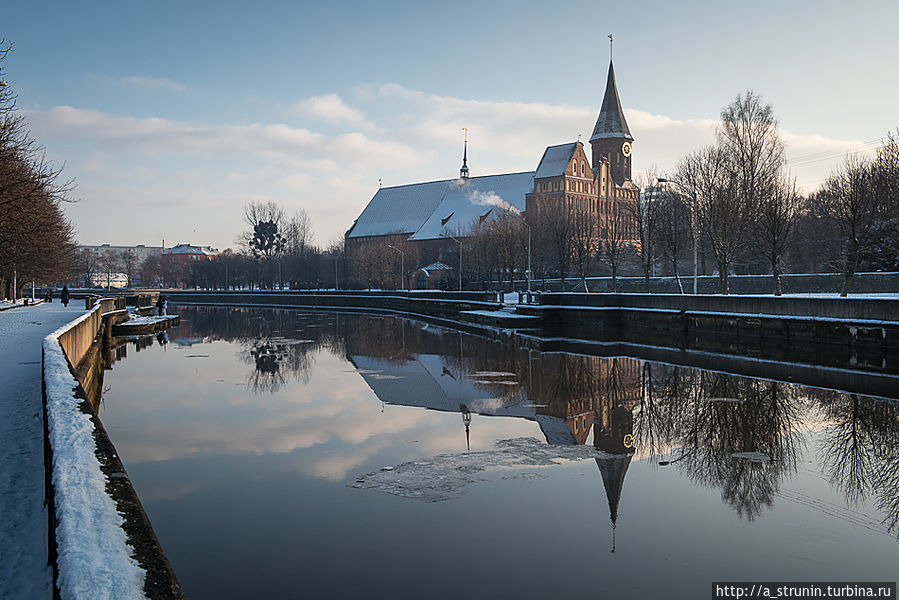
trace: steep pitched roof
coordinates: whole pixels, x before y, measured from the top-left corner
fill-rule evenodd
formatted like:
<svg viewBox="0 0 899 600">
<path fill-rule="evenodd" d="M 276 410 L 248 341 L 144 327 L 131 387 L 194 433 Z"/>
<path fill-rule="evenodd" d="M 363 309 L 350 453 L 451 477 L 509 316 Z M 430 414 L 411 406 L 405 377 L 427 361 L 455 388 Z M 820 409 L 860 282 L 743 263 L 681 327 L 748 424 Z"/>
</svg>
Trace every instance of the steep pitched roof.
<svg viewBox="0 0 899 600">
<path fill-rule="evenodd" d="M 612 62 L 610 61 L 606 88 L 600 112 L 590 141 L 607 138 L 622 138 L 633 141 L 633 139 L 624 116 L 617 90 Z"/>
<path fill-rule="evenodd" d="M 534 175 L 534 179 L 557 176 L 564 172 L 571 160 L 577 147 L 576 141 L 569 143 L 547 147 Z"/>
<path fill-rule="evenodd" d="M 418 230 L 409 239 L 415 241 L 437 239 L 445 232 L 456 232 L 469 226 L 482 217 L 486 217 L 496 206 L 509 205 L 520 211 L 525 210 L 525 195 L 533 190 L 534 172 L 527 172 L 493 175 L 454 180 L 444 187 L 445 193 L 438 205 Z"/>
<path fill-rule="evenodd" d="M 418 230 L 439 204 L 452 180 L 437 181 L 382 188 L 378 191 L 360 215 L 348 236 L 354 238 L 400 233 L 411 234 Z"/>
</svg>

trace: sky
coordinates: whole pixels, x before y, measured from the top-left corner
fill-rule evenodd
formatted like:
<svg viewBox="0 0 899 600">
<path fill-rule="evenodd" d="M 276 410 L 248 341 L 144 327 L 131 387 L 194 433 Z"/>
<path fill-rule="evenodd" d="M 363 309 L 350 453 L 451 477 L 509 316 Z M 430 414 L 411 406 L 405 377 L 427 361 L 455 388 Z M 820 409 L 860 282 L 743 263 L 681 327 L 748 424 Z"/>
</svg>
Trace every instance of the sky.
<svg viewBox="0 0 899 600">
<path fill-rule="evenodd" d="M 494 2 L 326 2 L 120 2 L 18 2 L 3 8 L 0 35 L 14 47 L 1 67 L 34 136 L 77 186 L 65 208 L 80 244 L 151 245 L 186 243 L 232 249 L 243 230 L 242 208 L 250 202 L 272 200 L 291 214 L 303 209 L 312 221 L 316 245 L 325 246 L 343 235 L 381 185 L 386 186 L 458 177 L 464 128 L 468 128 L 471 176 L 535 170 L 546 146 L 589 138 L 600 108 L 609 62 L 609 33 L 614 35 L 614 65 L 620 98 L 633 136 L 633 174 L 653 166 L 663 175 L 673 170 L 681 156 L 712 142 L 721 108 L 750 88 L 773 106 L 786 147 L 789 170 L 804 191 L 813 191 L 849 152 L 868 153 L 899 124 L 897 63 L 899 3 L 880 0 L 798 2 L 761 0 L 753 3 L 571 0 L 565 3 L 522 0 Z"/>
</svg>

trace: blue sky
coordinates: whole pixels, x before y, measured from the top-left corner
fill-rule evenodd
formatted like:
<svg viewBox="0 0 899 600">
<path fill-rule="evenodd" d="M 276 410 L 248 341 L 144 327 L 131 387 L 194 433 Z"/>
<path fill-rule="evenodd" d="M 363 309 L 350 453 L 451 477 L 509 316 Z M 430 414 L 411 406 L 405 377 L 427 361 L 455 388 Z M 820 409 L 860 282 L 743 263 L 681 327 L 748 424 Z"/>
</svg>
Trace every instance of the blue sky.
<svg viewBox="0 0 899 600">
<path fill-rule="evenodd" d="M 720 109 L 742 91 L 752 88 L 775 107 L 793 172 L 804 189 L 813 189 L 846 151 L 866 150 L 899 124 L 899 81 L 894 74 L 899 48 L 893 28 L 899 19 L 899 3 L 861 1 L 849 4 L 832 2 L 683 3 L 521 2 L 329 2 L 264 2 L 252 8 L 238 2 L 18 3 L 4 9 L 0 35 L 15 45 L 3 68 L 36 137 L 77 182 L 76 203 L 66 206 L 81 243 L 150 244 L 189 242 L 231 248 L 242 228 L 241 207 L 252 200 L 274 200 L 291 212 L 302 208 L 311 216 L 318 244 L 326 244 L 347 229 L 379 186 L 454 177 L 458 172 L 463 127 L 469 127 L 471 175 L 535 169 L 545 146 L 589 137 L 602 97 L 608 63 L 608 33 L 615 34 L 615 67 L 620 95 L 633 134 L 635 172 L 654 164 L 665 173 L 680 156 L 709 141 Z"/>
</svg>

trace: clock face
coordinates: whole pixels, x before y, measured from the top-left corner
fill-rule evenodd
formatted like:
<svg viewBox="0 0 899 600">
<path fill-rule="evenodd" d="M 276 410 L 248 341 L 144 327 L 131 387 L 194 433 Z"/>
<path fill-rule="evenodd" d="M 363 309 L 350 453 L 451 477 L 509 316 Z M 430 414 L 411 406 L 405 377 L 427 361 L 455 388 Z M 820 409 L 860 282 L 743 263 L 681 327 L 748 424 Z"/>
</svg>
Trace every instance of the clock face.
<svg viewBox="0 0 899 600">
<path fill-rule="evenodd" d="M 630 156 L 631 152 L 631 146 L 630 142 L 625 142 L 622 146 L 622 152 L 625 157 L 626 157 Z"/>
</svg>

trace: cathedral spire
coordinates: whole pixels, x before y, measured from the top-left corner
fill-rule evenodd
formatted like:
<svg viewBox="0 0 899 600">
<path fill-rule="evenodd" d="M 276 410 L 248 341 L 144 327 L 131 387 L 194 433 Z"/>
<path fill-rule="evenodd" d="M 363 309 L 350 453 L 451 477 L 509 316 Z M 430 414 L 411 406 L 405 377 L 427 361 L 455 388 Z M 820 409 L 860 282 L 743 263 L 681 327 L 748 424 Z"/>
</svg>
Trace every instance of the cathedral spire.
<svg viewBox="0 0 899 600">
<path fill-rule="evenodd" d="M 467 164 L 467 128 L 463 128 L 465 135 L 464 147 L 463 158 L 463 162 L 462 166 L 460 170 L 460 178 L 467 179 L 469 176 L 469 170 Z"/>
<path fill-rule="evenodd" d="M 610 58 L 606 88 L 600 112 L 590 141 L 601 139 L 613 138 L 634 141 L 623 113 L 616 85 L 613 64 Z"/>
</svg>

